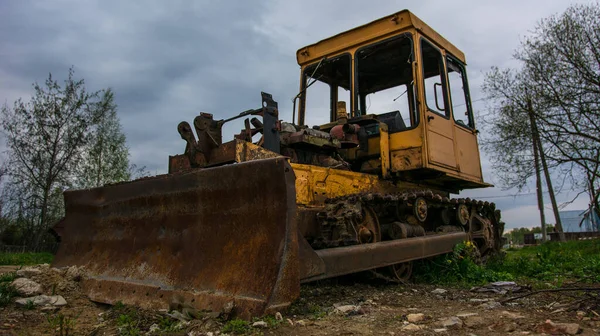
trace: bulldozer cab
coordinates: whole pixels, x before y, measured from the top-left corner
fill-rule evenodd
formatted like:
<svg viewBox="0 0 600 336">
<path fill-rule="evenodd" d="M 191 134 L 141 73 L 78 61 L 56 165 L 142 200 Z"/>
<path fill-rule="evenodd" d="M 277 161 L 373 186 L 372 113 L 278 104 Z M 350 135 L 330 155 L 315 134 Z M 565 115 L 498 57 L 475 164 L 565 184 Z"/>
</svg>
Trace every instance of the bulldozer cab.
<svg viewBox="0 0 600 336">
<path fill-rule="evenodd" d="M 300 98 L 297 125 L 306 125 L 308 120 L 313 121 L 320 130 L 328 132 L 338 124 L 358 125 L 358 146 L 341 150 L 343 159 L 350 162 L 355 171 L 380 174 L 385 178 L 395 178 L 427 184 L 449 192 L 490 186 L 483 182 L 474 118 L 467 78 L 465 57 L 462 52 L 411 13 L 405 10 L 300 49 L 296 52 L 301 71 Z"/>
</svg>

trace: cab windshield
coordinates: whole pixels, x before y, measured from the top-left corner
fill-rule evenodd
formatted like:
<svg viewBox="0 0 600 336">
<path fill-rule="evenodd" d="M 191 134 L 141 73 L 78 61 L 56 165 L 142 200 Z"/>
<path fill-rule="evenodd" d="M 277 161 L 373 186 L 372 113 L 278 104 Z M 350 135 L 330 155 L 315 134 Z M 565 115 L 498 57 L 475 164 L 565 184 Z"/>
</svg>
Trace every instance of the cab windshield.
<svg viewBox="0 0 600 336">
<path fill-rule="evenodd" d="M 303 88 L 304 92 L 301 99 L 307 119 L 305 121 L 304 114 L 300 114 L 299 124 L 312 126 L 325 124 L 336 119 L 337 101 L 344 101 L 347 105 L 347 110 L 350 111 L 351 91 L 351 59 L 350 54 L 344 54 L 342 55 L 322 60 L 305 68 L 303 75 Z"/>
<path fill-rule="evenodd" d="M 415 102 L 415 88 L 413 77 L 412 63 L 414 57 L 412 40 L 410 34 L 405 34 L 364 47 L 358 50 L 355 55 L 356 67 L 356 86 L 359 115 L 376 114 L 380 120 L 385 119 L 390 127 L 391 133 L 414 128 L 418 122 L 418 115 Z"/>
</svg>

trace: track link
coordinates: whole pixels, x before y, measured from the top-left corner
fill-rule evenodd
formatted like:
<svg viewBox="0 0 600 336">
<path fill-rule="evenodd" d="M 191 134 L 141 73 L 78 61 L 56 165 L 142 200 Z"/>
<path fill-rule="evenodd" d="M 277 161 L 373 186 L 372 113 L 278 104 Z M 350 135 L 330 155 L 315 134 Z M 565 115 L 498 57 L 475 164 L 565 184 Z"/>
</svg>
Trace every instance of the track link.
<svg viewBox="0 0 600 336">
<path fill-rule="evenodd" d="M 316 215 L 320 224 L 321 234 L 310 243 L 316 249 L 329 248 L 435 234 L 458 231 L 467 232 L 471 241 L 476 245 L 483 259 L 499 251 L 502 245 L 501 239 L 504 225 L 500 220 L 500 212 L 493 203 L 467 198 L 449 198 L 429 190 L 407 190 L 396 194 L 367 193 L 355 194 L 326 200 L 324 209 Z"/>
</svg>

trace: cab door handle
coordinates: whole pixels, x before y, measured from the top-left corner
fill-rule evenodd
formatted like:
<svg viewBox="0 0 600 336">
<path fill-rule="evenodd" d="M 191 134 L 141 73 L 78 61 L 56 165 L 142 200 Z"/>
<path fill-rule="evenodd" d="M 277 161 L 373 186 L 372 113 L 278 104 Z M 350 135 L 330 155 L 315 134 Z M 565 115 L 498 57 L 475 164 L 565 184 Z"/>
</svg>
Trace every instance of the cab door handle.
<svg viewBox="0 0 600 336">
<path fill-rule="evenodd" d="M 435 119 L 435 117 L 430 115 L 431 116 L 427 116 L 427 118 L 428 122 L 434 119 Z"/>
</svg>

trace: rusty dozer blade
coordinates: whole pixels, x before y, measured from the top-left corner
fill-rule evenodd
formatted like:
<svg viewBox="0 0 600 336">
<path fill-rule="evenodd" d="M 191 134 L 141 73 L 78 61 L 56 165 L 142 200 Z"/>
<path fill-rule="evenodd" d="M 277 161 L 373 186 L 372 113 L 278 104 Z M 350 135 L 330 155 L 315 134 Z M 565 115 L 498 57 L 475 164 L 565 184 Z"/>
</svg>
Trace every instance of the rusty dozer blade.
<svg viewBox="0 0 600 336">
<path fill-rule="evenodd" d="M 299 294 L 300 289 L 294 175 L 289 163 L 283 158 L 275 158 L 143 179 L 131 182 L 84 190 L 69 191 L 65 193 L 66 216 L 60 224 L 61 243 L 53 265 L 59 267 L 76 265 L 85 267 L 91 276 L 84 283 L 84 291 L 94 301 L 112 304 L 120 302 L 150 309 L 169 309 L 174 304 L 186 304 L 201 310 L 221 311 L 223 307 L 233 301 L 234 315 L 244 318 L 272 313 L 290 304 Z"/>
</svg>

